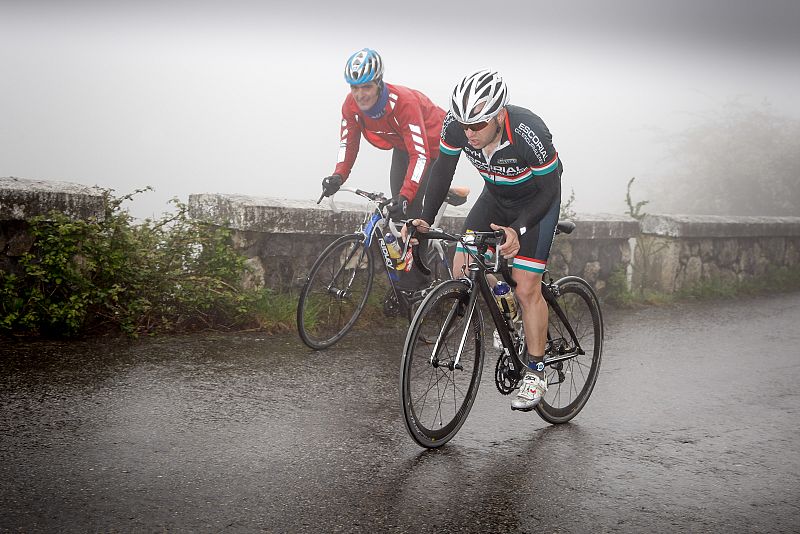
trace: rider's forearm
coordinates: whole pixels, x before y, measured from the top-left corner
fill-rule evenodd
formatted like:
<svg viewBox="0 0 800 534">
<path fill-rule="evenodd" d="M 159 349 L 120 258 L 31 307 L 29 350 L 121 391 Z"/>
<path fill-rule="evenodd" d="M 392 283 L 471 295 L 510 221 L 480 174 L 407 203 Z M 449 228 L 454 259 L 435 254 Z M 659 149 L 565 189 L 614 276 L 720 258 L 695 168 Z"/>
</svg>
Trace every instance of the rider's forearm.
<svg viewBox="0 0 800 534">
<path fill-rule="evenodd" d="M 410 99 L 400 99 L 394 111 L 395 118 L 402 126 L 399 131 L 408 156 L 408 166 L 400 194 L 411 203 L 418 193 L 419 186 L 423 177 L 432 164 L 432 149 L 425 122 L 424 114 L 420 104 Z"/>
<path fill-rule="evenodd" d="M 426 189 L 423 212 L 421 218 L 429 224 L 432 224 L 437 213 L 445 199 L 453 178 L 459 157 L 442 153 L 441 152 L 439 157 L 433 164 L 428 180 L 427 191 Z"/>
<path fill-rule="evenodd" d="M 346 181 L 350 174 L 358 152 L 358 147 L 348 149 L 350 153 L 347 156 L 343 161 L 338 162 L 334 169 L 333 174 L 337 174 L 341 176 L 343 181 Z"/>
<path fill-rule="evenodd" d="M 420 180 L 424 174 L 425 168 L 431 164 L 425 155 L 421 155 L 409 154 L 409 162 L 405 177 L 401 188 L 399 194 L 406 198 L 410 204 L 413 201 L 418 193 Z"/>
<path fill-rule="evenodd" d="M 529 229 L 536 225 L 547 213 L 553 203 L 560 195 L 560 174 L 554 171 L 548 174 L 535 178 L 537 181 L 537 191 L 530 203 L 526 205 L 519 217 L 510 226 L 516 231 L 517 235 L 521 237 L 522 233 L 521 228 Z"/>
<path fill-rule="evenodd" d="M 345 113 L 343 115 L 340 133 L 340 146 L 336 165 L 332 174 L 337 174 L 341 176 L 344 182 L 349 176 L 358 154 L 360 146 L 361 136 L 361 131 L 357 121 L 352 117 Z"/>
</svg>

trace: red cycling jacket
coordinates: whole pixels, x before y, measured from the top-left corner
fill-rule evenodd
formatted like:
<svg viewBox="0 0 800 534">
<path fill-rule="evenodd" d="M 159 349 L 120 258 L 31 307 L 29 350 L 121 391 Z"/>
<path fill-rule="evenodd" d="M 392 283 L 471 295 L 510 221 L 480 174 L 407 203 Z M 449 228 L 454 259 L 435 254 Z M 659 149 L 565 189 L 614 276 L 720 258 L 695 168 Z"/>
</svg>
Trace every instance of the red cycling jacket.
<svg viewBox="0 0 800 534">
<path fill-rule="evenodd" d="M 334 173 L 342 176 L 343 181 L 347 179 L 357 156 L 362 133 L 369 143 L 382 150 L 397 149 L 407 152 L 409 156 L 409 165 L 400 193 L 410 202 L 415 198 L 419 183 L 425 171 L 439 155 L 439 140 L 445 111 L 437 106 L 421 92 L 402 86 L 385 83 L 388 89 L 388 99 L 384 113 L 379 119 L 372 119 L 359 109 L 352 95 L 348 94 L 342 107 L 341 139 L 338 160 Z"/>
</svg>

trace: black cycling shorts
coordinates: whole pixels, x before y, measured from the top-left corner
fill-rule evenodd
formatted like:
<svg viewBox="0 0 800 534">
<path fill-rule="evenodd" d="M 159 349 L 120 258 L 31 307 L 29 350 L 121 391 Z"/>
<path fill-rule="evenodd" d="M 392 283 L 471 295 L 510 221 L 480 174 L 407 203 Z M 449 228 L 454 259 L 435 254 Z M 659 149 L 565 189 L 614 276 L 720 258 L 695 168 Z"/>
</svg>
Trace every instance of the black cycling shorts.
<svg viewBox="0 0 800 534">
<path fill-rule="evenodd" d="M 519 237 L 520 248 L 513 261 L 514 268 L 542 274 L 546 266 L 559 217 L 560 207 L 560 196 L 557 196 L 545 215 L 535 226 L 529 228 Z M 485 189 L 470 211 L 465 221 L 464 230 L 471 230 L 476 232 L 491 231 L 490 223 L 502 226 L 510 226 L 516 221 L 521 211 L 525 209 L 526 198 L 515 199 L 513 203 L 501 202 Z M 459 245 L 456 252 L 464 252 L 463 246 Z"/>
</svg>

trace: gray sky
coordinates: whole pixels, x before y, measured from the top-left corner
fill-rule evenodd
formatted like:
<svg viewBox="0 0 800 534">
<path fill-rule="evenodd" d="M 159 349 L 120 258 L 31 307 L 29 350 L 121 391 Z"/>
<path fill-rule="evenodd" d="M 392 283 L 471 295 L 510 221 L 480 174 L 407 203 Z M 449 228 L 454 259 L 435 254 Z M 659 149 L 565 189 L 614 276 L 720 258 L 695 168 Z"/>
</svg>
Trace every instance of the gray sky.
<svg viewBox="0 0 800 534">
<path fill-rule="evenodd" d="M 547 122 L 565 166 L 563 180 L 565 196 L 574 188 L 578 212 L 624 212 L 625 184 L 632 175 L 643 180 L 662 175 L 669 164 L 662 134 L 679 131 L 702 113 L 739 96 L 755 104 L 768 100 L 782 113 L 800 118 L 800 3 L 795 0 L 593 1 L 450 2 L 446 8 L 418 0 L 392 4 L 296 0 L 273 8 L 262 2 L 143 1 L 127 2 L 0 0 L 0 176 L 61 180 L 114 188 L 120 195 L 150 184 L 156 191 L 139 197 L 130 209 L 137 216 L 159 215 L 173 195 L 185 201 L 192 192 L 225 192 L 316 200 L 322 178 L 332 171 L 338 151 L 340 107 L 348 89 L 342 77 L 343 63 L 352 52 L 365 46 L 377 49 L 385 59 L 387 81 L 420 89 L 444 108 L 453 85 L 466 73 L 482 66 L 499 70 L 508 82 L 512 103 L 532 109 Z M 389 154 L 364 143 L 350 181 L 363 188 L 388 191 Z M 460 163 L 455 181 L 479 190 L 482 180 L 466 161 Z"/>
</svg>

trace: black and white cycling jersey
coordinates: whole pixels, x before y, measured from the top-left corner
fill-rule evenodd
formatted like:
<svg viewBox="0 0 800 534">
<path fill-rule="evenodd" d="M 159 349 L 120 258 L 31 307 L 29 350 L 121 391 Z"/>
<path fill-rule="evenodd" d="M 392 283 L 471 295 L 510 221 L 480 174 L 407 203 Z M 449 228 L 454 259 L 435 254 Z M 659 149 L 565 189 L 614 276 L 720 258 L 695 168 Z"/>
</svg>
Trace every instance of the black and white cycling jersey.
<svg viewBox="0 0 800 534">
<path fill-rule="evenodd" d="M 529 110 L 518 106 L 507 105 L 502 112 L 504 118 L 500 142 L 494 151 L 489 153 L 484 149 L 476 149 L 471 146 L 463 128 L 450 112 L 445 117 L 440 138 L 440 156 L 432 171 L 426 197 L 422 218 L 430 222 L 444 199 L 453 177 L 458 159 L 462 151 L 484 179 L 485 192 L 491 195 L 500 205 L 519 213 L 519 218 L 510 224 L 518 233 L 534 226 L 549 210 L 555 199 L 560 193 L 560 179 L 562 164 L 553 144 L 550 132 L 542 119 Z M 520 209 L 523 204 L 526 209 Z"/>
</svg>

